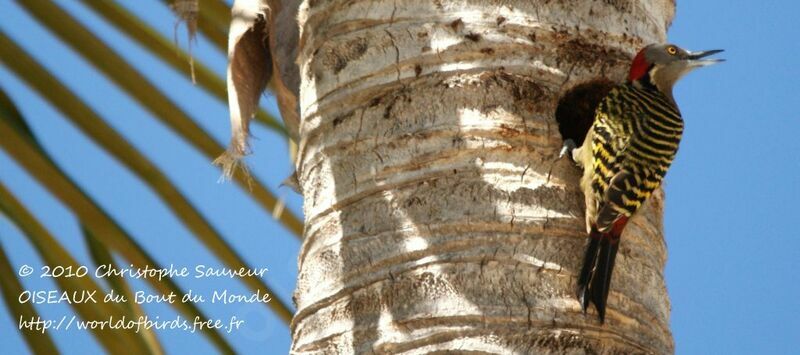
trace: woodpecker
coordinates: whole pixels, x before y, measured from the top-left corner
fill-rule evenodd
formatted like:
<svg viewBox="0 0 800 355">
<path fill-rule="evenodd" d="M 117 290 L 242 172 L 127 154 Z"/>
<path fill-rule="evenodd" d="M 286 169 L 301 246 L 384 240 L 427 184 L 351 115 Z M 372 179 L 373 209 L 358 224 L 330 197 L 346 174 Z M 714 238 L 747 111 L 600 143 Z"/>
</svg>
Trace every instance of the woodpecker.
<svg viewBox="0 0 800 355">
<path fill-rule="evenodd" d="M 571 152 L 571 157 L 584 171 L 580 186 L 585 193 L 587 230 L 589 239 L 577 285 L 577 296 L 585 313 L 590 302 L 594 304 L 601 323 L 604 323 L 611 276 L 622 233 L 627 223 L 662 181 L 676 154 L 683 130 L 683 121 L 672 93 L 673 86 L 681 77 L 696 68 L 717 63 L 724 60 L 705 58 L 722 50 L 690 52 L 672 44 L 652 44 L 639 51 L 632 61 L 628 79 L 625 83 L 614 87 L 601 101 L 596 109 L 593 123 L 581 147 L 577 148 L 573 141 L 566 139 L 561 155 Z"/>
</svg>

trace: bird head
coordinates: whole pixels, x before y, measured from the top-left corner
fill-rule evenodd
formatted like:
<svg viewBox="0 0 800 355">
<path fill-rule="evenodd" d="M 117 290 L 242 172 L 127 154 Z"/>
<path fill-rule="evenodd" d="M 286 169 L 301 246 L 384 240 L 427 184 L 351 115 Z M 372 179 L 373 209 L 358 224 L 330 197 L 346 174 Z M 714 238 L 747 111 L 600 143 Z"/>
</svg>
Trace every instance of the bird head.
<svg viewBox="0 0 800 355">
<path fill-rule="evenodd" d="M 673 85 L 687 73 L 697 68 L 710 65 L 724 61 L 723 59 L 709 59 L 705 57 L 724 51 L 722 50 L 712 50 L 693 52 L 684 49 L 672 44 L 652 44 L 639 51 L 632 61 L 629 77 L 629 81 L 645 86 L 653 86 L 671 98 Z"/>
</svg>

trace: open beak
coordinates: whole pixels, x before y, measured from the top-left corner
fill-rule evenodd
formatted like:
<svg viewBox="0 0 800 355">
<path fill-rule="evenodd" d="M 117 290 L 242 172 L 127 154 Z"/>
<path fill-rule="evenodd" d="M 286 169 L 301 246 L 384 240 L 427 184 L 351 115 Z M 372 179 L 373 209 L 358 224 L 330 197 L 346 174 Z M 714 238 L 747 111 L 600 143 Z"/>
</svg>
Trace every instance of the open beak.
<svg viewBox="0 0 800 355">
<path fill-rule="evenodd" d="M 724 52 L 720 49 L 715 50 L 711 50 L 694 52 L 689 52 L 686 60 L 691 66 L 696 67 L 705 66 L 714 64 L 725 61 L 722 59 L 702 59 L 717 53 Z"/>
</svg>

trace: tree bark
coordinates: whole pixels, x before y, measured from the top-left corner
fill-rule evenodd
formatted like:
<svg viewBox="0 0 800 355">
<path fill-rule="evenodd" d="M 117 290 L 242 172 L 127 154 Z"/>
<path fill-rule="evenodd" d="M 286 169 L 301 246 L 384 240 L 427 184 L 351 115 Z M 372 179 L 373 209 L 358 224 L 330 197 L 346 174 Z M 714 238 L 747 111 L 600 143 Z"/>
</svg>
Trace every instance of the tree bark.
<svg viewBox="0 0 800 355">
<path fill-rule="evenodd" d="M 675 10 L 673 0 L 538 1 L 498 0 L 305 0 L 300 7 L 300 149 L 296 168 L 303 192 L 306 223 L 295 301 L 298 310 L 292 323 L 293 354 L 363 353 L 424 353 L 442 351 L 473 353 L 673 353 L 673 344 L 669 328 L 669 303 L 662 274 L 667 254 L 662 231 L 662 192 L 655 194 L 626 230 L 617 261 L 605 325 L 601 325 L 592 309 L 584 316 L 574 291 L 586 238 L 578 170 L 568 159 L 556 159 L 562 141 L 555 115 L 560 99 L 575 86 L 599 79 L 623 82 L 633 53 L 647 43 L 662 42 Z"/>
</svg>

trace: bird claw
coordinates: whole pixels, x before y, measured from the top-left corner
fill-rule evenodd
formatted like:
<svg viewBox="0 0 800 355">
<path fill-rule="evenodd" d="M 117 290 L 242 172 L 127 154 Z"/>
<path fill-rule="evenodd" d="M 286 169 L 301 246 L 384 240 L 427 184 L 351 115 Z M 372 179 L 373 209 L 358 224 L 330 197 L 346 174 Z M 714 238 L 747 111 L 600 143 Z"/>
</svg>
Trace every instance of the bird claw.
<svg viewBox="0 0 800 355">
<path fill-rule="evenodd" d="M 569 153 L 571 153 L 577 147 L 575 142 L 571 139 L 568 139 L 564 140 L 563 145 L 558 157 L 560 159 L 562 158 Z"/>
<path fill-rule="evenodd" d="M 301 195 L 302 195 L 302 192 L 296 171 L 294 171 L 291 175 L 284 180 L 279 186 L 285 186 L 290 188 L 297 193 Z"/>
</svg>

